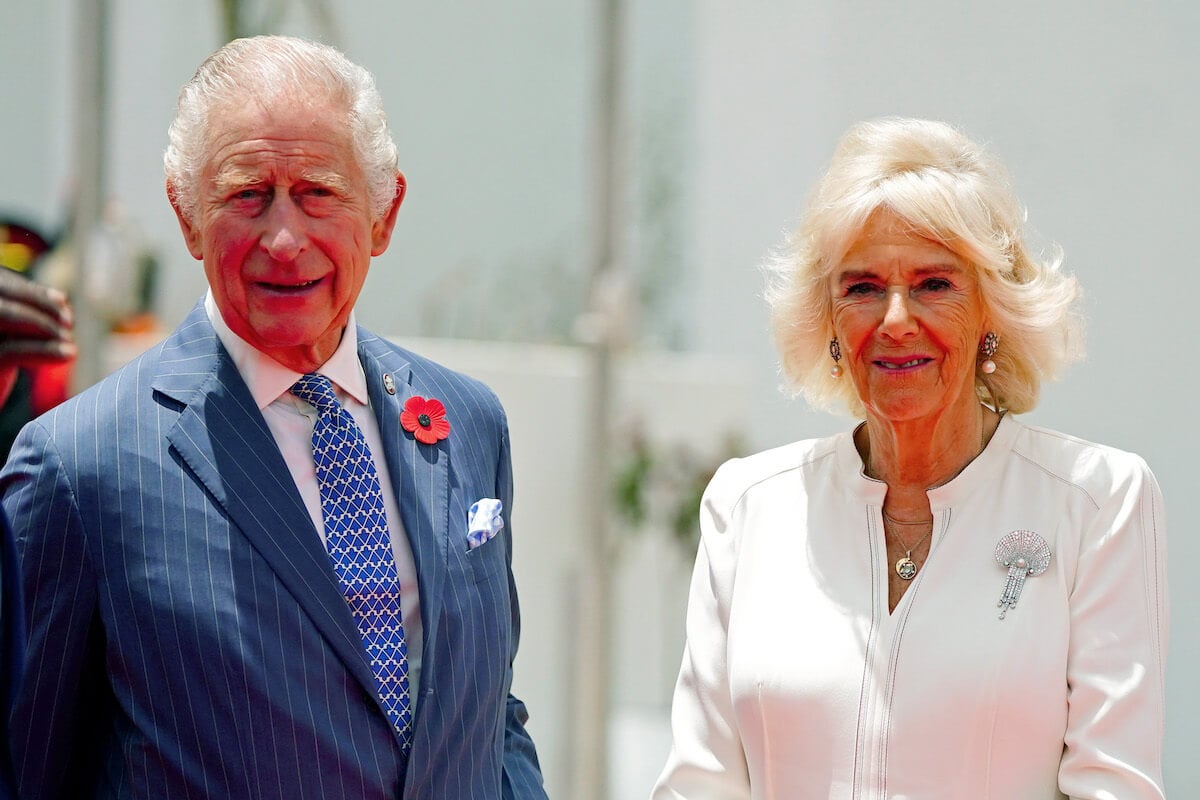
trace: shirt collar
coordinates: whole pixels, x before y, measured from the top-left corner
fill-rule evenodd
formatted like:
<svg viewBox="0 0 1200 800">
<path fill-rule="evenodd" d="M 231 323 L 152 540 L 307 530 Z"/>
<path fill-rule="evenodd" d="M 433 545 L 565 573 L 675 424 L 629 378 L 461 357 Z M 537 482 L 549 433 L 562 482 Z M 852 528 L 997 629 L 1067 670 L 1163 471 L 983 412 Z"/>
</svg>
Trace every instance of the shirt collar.
<svg viewBox="0 0 1200 800">
<path fill-rule="evenodd" d="M 282 396 L 290 397 L 290 388 L 302 375 L 285 366 L 248 343 L 229 328 L 220 312 L 210 289 L 206 294 L 204 304 L 205 310 L 218 338 L 229 353 L 239 373 L 248 387 L 260 411 Z M 315 371 L 327 377 L 348 395 L 363 405 L 369 405 L 365 375 L 357 355 L 357 331 L 354 313 L 352 310 L 339 344 L 333 355 Z"/>
</svg>

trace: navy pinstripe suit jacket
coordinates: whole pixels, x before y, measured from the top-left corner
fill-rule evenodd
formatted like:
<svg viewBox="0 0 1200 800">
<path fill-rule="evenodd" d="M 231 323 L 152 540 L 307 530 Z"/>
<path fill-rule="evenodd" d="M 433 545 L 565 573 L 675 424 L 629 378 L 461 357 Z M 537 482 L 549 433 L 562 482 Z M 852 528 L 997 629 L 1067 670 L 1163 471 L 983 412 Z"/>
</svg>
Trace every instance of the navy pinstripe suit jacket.
<svg viewBox="0 0 1200 800">
<path fill-rule="evenodd" d="M 498 399 L 485 386 L 359 330 L 359 352 L 417 569 L 425 638 L 411 758 L 403 769 L 397 738 L 380 705 L 355 623 L 345 605 L 325 551 L 267 426 L 200 305 L 162 345 L 24 429 L 0 478 L 3 503 L 16 533 L 24 580 L 28 633 L 27 674 L 13 714 L 13 747 L 23 798 L 264 798 L 328 800 L 545 798 L 534 747 L 524 728 L 526 710 L 509 692 L 520 624 L 511 562 L 511 474 L 506 421 Z M 419 444 L 398 425 L 403 402 L 413 393 L 443 400 L 453 427 L 450 437 L 432 446 Z M 472 551 L 466 547 L 467 508 L 482 496 L 502 499 L 506 526 L 500 535 Z M 382 375 L 394 376 L 396 395 L 384 392 Z"/>
</svg>

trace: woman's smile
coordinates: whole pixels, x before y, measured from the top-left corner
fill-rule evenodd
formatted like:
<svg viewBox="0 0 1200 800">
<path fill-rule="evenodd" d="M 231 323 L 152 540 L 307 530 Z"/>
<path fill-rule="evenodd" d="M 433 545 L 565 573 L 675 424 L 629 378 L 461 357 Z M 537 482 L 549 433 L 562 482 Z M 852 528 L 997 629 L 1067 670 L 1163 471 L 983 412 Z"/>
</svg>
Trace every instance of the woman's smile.
<svg viewBox="0 0 1200 800">
<path fill-rule="evenodd" d="M 893 359 L 889 360 L 881 359 L 874 360 L 872 363 L 886 371 L 907 371 L 917 367 L 920 367 L 932 362 L 933 358 L 923 357 L 916 357 L 906 360 L 897 360 Z"/>
</svg>

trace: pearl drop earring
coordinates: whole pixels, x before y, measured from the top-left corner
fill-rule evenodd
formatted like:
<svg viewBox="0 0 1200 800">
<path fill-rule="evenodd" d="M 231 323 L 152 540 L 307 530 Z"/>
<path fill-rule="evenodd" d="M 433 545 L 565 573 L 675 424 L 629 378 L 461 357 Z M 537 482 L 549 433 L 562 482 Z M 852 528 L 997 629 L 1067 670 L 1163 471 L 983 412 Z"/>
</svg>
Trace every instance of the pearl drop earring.
<svg viewBox="0 0 1200 800">
<path fill-rule="evenodd" d="M 984 337 L 980 345 L 979 350 L 984 359 L 981 365 L 981 371 L 986 374 L 990 374 L 994 373 L 996 369 L 996 365 L 992 358 L 998 349 L 999 339 L 998 335 L 993 332 L 989 331 Z"/>
<path fill-rule="evenodd" d="M 834 362 L 830 370 L 831 377 L 840 378 L 843 373 L 843 369 L 838 362 L 841 360 L 842 356 L 838 340 L 835 335 L 831 340 L 829 346 L 830 355 Z"/>
</svg>

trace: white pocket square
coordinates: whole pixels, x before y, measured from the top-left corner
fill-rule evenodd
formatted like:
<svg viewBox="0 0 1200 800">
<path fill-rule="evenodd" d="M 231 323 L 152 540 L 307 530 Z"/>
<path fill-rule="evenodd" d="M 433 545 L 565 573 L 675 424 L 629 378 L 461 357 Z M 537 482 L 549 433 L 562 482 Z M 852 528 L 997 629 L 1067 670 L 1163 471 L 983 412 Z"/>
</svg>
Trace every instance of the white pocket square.
<svg viewBox="0 0 1200 800">
<path fill-rule="evenodd" d="M 502 504 L 500 500 L 491 498 L 483 498 L 473 503 L 468 512 L 468 525 L 467 540 L 468 550 L 473 550 L 497 535 L 504 526 L 502 515 Z"/>
</svg>

